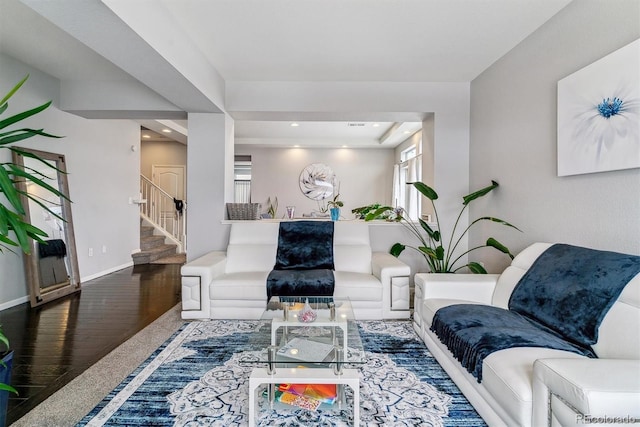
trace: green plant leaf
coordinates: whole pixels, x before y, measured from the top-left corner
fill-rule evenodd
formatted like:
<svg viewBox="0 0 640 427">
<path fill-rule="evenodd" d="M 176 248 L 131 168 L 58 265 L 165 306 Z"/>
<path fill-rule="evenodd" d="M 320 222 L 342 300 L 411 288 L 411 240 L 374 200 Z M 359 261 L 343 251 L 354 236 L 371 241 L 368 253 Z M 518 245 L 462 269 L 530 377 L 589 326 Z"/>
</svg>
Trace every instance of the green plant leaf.
<svg viewBox="0 0 640 427">
<path fill-rule="evenodd" d="M 441 246 L 436 247 L 436 255 L 438 260 L 442 260 L 444 259 L 445 251 L 443 247 L 443 246 L 439 245 Z"/>
<path fill-rule="evenodd" d="M 405 250 L 406 246 L 405 245 L 398 243 L 396 243 L 390 248 L 389 253 L 395 257 L 397 257 Z"/>
<path fill-rule="evenodd" d="M 0 105 L 4 105 L 20 88 L 26 81 L 29 77 L 28 73 L 21 81 L 16 84 L 4 98 L 0 101 Z"/>
<path fill-rule="evenodd" d="M 2 383 L 0 383 L 0 390 L 2 390 L 14 393 L 14 394 L 18 395 L 18 393 L 16 389 L 6 384 Z"/>
<path fill-rule="evenodd" d="M 32 137 L 37 135 L 46 137 L 55 138 L 63 138 L 59 136 L 46 133 L 42 129 L 38 130 L 34 129 L 20 129 L 18 130 L 11 131 L 0 135 L 0 145 L 5 145 L 21 141 Z"/>
<path fill-rule="evenodd" d="M 435 190 L 422 182 L 414 182 L 413 185 L 420 193 L 432 201 L 438 199 L 438 195 Z"/>
<path fill-rule="evenodd" d="M 476 262 L 471 262 L 467 264 L 467 266 L 472 273 L 477 274 L 487 274 L 487 272 L 485 268 L 480 264 Z"/>
<path fill-rule="evenodd" d="M 4 166 L 0 164 L 0 191 L 4 194 L 8 201 L 11 205 L 18 213 L 22 214 L 26 213 L 20 199 L 18 192 L 14 186 L 13 182 Z"/>
<path fill-rule="evenodd" d="M 29 254 L 31 251 L 28 242 L 28 235 L 25 228 L 25 223 L 16 215 L 11 215 L 12 213 L 8 211 L 9 215 L 7 217 L 10 229 L 14 231 L 18 243 L 24 253 Z"/>
<path fill-rule="evenodd" d="M 493 217 L 483 217 L 476 219 L 472 224 L 476 222 L 486 220 L 498 223 L 515 229 L 521 232 L 523 231 L 519 229 L 519 228 L 501 219 Z"/>
<path fill-rule="evenodd" d="M 383 214 L 389 210 L 392 210 L 393 208 L 389 206 L 382 206 L 368 213 L 365 217 L 365 221 L 369 221 L 377 219 Z"/>
<path fill-rule="evenodd" d="M 440 235 L 439 231 L 435 230 L 435 231 L 423 220 L 420 217 L 419 222 L 420 224 L 430 238 L 437 242 L 440 241 Z"/>
<path fill-rule="evenodd" d="M 512 259 L 515 257 L 511 254 L 509 249 L 495 239 L 491 237 L 486 241 L 486 246 L 492 247 L 506 254 Z"/>
<path fill-rule="evenodd" d="M 420 246 L 419 245 L 418 250 L 424 254 L 425 254 L 430 258 L 434 260 L 438 260 L 436 253 L 434 249 L 426 246 Z"/>
<path fill-rule="evenodd" d="M 16 177 L 21 177 L 26 179 L 37 185 L 42 188 L 59 197 L 69 200 L 67 196 L 46 182 L 27 172 L 17 166 L 12 164 L 10 166 L 12 174 Z"/>
<path fill-rule="evenodd" d="M 48 102 L 40 106 L 17 114 L 1 121 L 0 122 L 0 129 L 4 129 L 6 127 L 21 121 L 27 118 L 39 113 L 47 108 L 51 105 L 51 101 Z"/>
<path fill-rule="evenodd" d="M 487 194 L 500 185 L 497 182 L 492 180 L 492 184 L 491 185 L 479 190 L 472 193 L 468 195 L 463 197 L 463 205 L 467 205 L 468 204 L 472 201 Z"/>
</svg>

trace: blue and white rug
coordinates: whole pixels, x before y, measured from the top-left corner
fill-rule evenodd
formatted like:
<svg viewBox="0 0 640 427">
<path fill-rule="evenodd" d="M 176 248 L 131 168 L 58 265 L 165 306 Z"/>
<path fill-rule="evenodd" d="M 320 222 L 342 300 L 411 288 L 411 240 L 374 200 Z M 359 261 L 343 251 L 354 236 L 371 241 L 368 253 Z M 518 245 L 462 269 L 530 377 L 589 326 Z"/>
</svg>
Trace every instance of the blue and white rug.
<svg viewBox="0 0 640 427">
<path fill-rule="evenodd" d="M 256 357 L 248 338 L 251 332 L 262 323 L 257 321 L 213 321 L 187 323 L 82 420 L 79 426 L 120 426 L 143 425 L 166 426 L 248 426 L 248 381 L 253 365 L 242 362 Z M 360 411 L 360 424 L 368 426 L 485 426 L 484 422 L 428 351 L 425 345 L 415 333 L 409 321 L 367 321 L 358 323 L 368 363 L 361 368 Z M 351 396 L 347 392 L 347 402 L 342 411 L 270 410 L 266 402 L 260 403 L 258 426 L 345 426 L 350 424 L 353 413 L 349 400 Z"/>
</svg>

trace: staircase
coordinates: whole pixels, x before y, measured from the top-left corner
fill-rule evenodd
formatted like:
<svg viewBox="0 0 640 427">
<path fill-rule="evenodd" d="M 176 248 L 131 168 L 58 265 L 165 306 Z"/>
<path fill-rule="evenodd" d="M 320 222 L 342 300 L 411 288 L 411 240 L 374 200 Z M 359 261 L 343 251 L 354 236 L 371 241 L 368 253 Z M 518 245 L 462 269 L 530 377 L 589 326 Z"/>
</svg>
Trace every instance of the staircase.
<svg viewBox="0 0 640 427">
<path fill-rule="evenodd" d="M 165 235 L 154 235 L 154 227 L 141 224 L 140 231 L 140 247 L 141 251 L 133 254 L 132 257 L 134 265 L 154 263 L 153 262 L 166 257 L 175 256 L 176 254 L 177 245 L 173 244 L 165 244 Z"/>
<path fill-rule="evenodd" d="M 182 201 L 179 212 L 175 199 L 147 178 L 140 175 L 141 199 L 135 202 L 140 204 L 140 215 L 141 219 L 140 232 L 140 251 L 131 255 L 134 265 L 154 263 L 183 263 L 186 258 L 186 217 L 185 213 L 187 203 Z M 166 241 L 174 243 L 167 244 Z"/>
</svg>

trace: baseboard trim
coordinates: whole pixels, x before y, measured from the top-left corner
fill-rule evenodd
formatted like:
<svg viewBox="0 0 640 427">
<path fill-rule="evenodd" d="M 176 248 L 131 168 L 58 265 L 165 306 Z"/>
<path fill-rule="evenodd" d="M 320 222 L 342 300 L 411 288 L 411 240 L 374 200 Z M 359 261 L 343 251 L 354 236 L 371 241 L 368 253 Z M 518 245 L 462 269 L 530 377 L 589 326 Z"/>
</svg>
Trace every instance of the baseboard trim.
<svg viewBox="0 0 640 427">
<path fill-rule="evenodd" d="M 92 280 L 106 275 L 126 268 L 133 266 L 133 261 L 131 261 L 124 264 L 117 266 L 111 268 L 88 276 L 82 277 L 81 278 L 81 282 L 82 286 L 84 286 L 86 282 L 90 281 Z"/>
<path fill-rule="evenodd" d="M 29 302 L 29 296 L 27 295 L 22 297 L 0 304 L 0 311 L 3 310 L 8 309 L 21 304 Z"/>
</svg>

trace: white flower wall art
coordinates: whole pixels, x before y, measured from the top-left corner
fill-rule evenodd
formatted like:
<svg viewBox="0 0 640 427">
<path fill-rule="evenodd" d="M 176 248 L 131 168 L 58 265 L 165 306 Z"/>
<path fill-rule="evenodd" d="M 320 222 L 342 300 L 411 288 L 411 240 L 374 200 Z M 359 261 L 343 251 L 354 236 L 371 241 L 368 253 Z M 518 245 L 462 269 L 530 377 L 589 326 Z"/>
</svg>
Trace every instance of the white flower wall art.
<svg viewBox="0 0 640 427">
<path fill-rule="evenodd" d="M 568 76 L 558 82 L 558 176 L 564 176 L 634 168 L 640 167 L 640 38 L 622 48 Z"/>
</svg>

